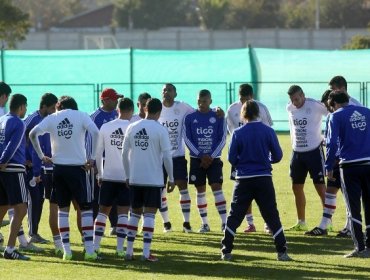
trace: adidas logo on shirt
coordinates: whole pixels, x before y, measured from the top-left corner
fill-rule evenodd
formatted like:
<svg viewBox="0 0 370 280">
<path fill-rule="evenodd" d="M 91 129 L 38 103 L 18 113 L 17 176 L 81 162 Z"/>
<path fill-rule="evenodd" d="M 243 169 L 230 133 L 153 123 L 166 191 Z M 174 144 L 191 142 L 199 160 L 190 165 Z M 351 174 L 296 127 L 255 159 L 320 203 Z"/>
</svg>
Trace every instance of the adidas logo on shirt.
<svg viewBox="0 0 370 280">
<path fill-rule="evenodd" d="M 73 130 L 73 124 L 67 119 L 69 118 L 66 118 L 60 122 L 57 127 L 58 131 L 58 136 L 63 137 L 67 138 L 65 139 L 70 139 L 73 133 L 72 128 Z"/>
<path fill-rule="evenodd" d="M 124 137 L 124 134 L 121 128 L 118 128 L 118 129 L 112 132 L 110 136 L 111 140 L 111 146 L 115 146 L 120 150 L 122 149 L 122 145 Z"/>
<path fill-rule="evenodd" d="M 362 131 L 366 129 L 366 117 L 362 115 L 362 114 L 355 110 L 352 114 L 350 118 L 351 125 L 353 129 L 358 129 Z"/>
<path fill-rule="evenodd" d="M 143 150 L 147 150 L 149 145 L 148 139 L 149 141 L 149 136 L 148 136 L 146 131 L 144 127 L 143 129 L 136 133 L 134 137 L 135 141 L 135 145 L 136 147 L 140 147 Z"/>
<path fill-rule="evenodd" d="M 195 119 L 194 118 L 193 123 L 198 123 L 197 119 Z"/>
</svg>

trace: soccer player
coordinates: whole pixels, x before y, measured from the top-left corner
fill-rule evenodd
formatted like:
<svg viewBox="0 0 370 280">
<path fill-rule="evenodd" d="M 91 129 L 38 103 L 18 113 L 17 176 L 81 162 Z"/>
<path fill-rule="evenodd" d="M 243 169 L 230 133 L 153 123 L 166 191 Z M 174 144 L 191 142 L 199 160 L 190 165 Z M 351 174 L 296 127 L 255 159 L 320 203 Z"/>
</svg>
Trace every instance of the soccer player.
<svg viewBox="0 0 370 280">
<path fill-rule="evenodd" d="M 327 115 L 327 108 L 320 102 L 310 98 L 306 98 L 304 93 L 301 87 L 297 85 L 293 85 L 289 88 L 288 93 L 291 102 L 287 106 L 289 121 L 291 139 L 293 152 L 290 164 L 290 176 L 292 180 L 292 187 L 294 195 L 298 219 L 298 223 L 287 230 L 304 231 L 308 230 L 305 219 L 305 210 L 306 202 L 304 190 L 304 185 L 307 174 L 309 172 L 322 203 L 324 205 L 326 185 L 325 187 L 324 155 L 322 145 L 322 138 L 321 131 L 322 117 Z"/>
<path fill-rule="evenodd" d="M 43 164 L 34 151 L 33 147 L 28 138 L 29 132 L 48 115 L 54 113 L 56 104 L 58 102 L 58 98 L 53 93 L 46 93 L 41 97 L 39 109 L 30 115 L 25 119 L 26 131 L 26 159 L 29 164 L 26 168 L 27 170 L 26 183 L 30 195 L 30 199 L 28 202 L 28 217 L 30 241 L 34 243 L 48 243 L 48 241 L 39 235 L 38 228 L 42 212 L 45 192 L 46 198 L 50 200 L 52 185 L 46 185 L 49 180 L 46 179 L 44 175 L 52 170 L 52 165 Z M 55 200 L 51 200 L 50 205 L 50 213 L 49 220 L 50 226 L 53 236 L 59 237 L 59 234 L 57 224 L 57 205 Z M 39 139 L 44 153 L 51 158 L 51 151 L 50 138 L 48 134 L 46 134 Z M 41 179 L 41 173 L 43 176 L 44 180 Z M 61 246 L 61 240 L 59 244 Z"/>
<path fill-rule="evenodd" d="M 52 172 L 53 168 L 52 164 L 43 163 L 39 158 L 33 147 L 31 142 L 27 138 L 27 150 L 26 157 L 29 157 L 30 167 L 28 167 L 28 172 L 26 182 L 29 191 L 30 197 L 28 208 L 29 226 L 30 241 L 34 243 L 48 243 L 48 240 L 45 239 L 38 234 L 38 229 L 43 207 L 44 197 L 49 200 L 49 225 L 52 233 L 56 254 L 60 254 L 63 252 L 62 243 L 58 228 L 58 206 L 57 206 L 55 189 L 52 182 Z M 29 135 L 29 132 L 47 116 L 55 112 L 55 109 L 58 99 L 53 93 L 46 93 L 41 97 L 39 109 L 30 115 L 25 119 L 26 131 L 26 139 Z M 39 137 L 40 144 L 43 151 L 46 156 L 51 157 L 51 150 L 50 135 L 46 134 Z M 30 182 L 34 183 L 31 186 Z"/>
<path fill-rule="evenodd" d="M 15 249 L 16 238 L 22 224 L 23 219 L 27 211 L 27 191 L 25 183 L 25 125 L 21 119 L 25 116 L 27 109 L 27 99 L 24 95 L 18 94 L 14 94 L 11 98 L 9 106 L 10 112 L 0 118 L 0 218 L 1 222 L 9 206 L 14 209 L 14 214 L 11 220 L 8 242 L 3 255 L 5 259 L 10 259 L 29 260 L 30 258 L 22 254 Z"/>
<path fill-rule="evenodd" d="M 123 97 L 123 95 L 117 93 L 113 88 L 107 88 L 101 91 L 100 99 L 103 105 L 90 115 L 91 118 L 99 130 L 103 124 L 107 122 L 111 121 L 117 118 L 118 114 L 117 110 L 118 99 Z M 91 176 L 91 183 L 93 186 L 93 216 L 95 220 L 99 207 L 98 199 L 99 195 L 99 189 L 96 178 L 96 170 L 91 170 L 90 174 Z M 116 235 L 117 213 L 116 205 L 113 203 L 109 217 L 111 225 L 110 235 Z M 86 141 L 87 155 L 88 160 L 90 158 L 91 148 L 91 136 L 87 134 Z"/>
<path fill-rule="evenodd" d="M 94 248 L 95 252 L 99 252 L 100 245 L 105 229 L 107 217 L 114 202 L 116 202 L 117 207 L 118 219 L 116 228 L 117 236 L 117 241 L 116 254 L 120 257 L 125 257 L 123 248 L 126 235 L 128 216 L 128 212 L 130 204 L 129 199 L 129 190 L 126 184 L 127 178 L 123 169 L 122 156 L 122 145 L 126 130 L 133 115 L 134 105 L 131 99 L 123 98 L 118 102 L 119 117 L 102 125 L 99 134 L 99 138 L 96 159 L 96 163 L 98 171 L 98 183 L 100 187 L 99 200 L 99 212 L 95 220 L 94 233 Z M 105 161 L 103 158 L 103 153 L 105 153 Z"/>
<path fill-rule="evenodd" d="M 339 158 L 337 158 L 336 163 L 333 167 L 334 180 L 327 180 L 327 187 L 325 195 L 325 200 L 322 219 L 318 226 L 309 231 L 305 232 L 306 235 L 315 236 L 327 235 L 329 229 L 332 224 L 332 216 L 336 209 L 336 203 L 337 193 L 339 189 L 341 189 L 340 177 L 339 166 Z M 326 107 L 329 112 L 333 113 L 333 109 L 328 103 L 329 95 L 333 90 L 326 90 L 322 96 L 321 101 Z M 350 237 L 351 235 L 348 219 L 346 219 L 346 224 L 344 228 L 337 234 L 337 237 Z M 353 98 L 349 97 L 349 105 L 354 105 L 358 106 L 359 102 Z M 329 113 L 326 120 L 325 139 L 327 138 L 328 126 L 330 115 Z M 339 150 L 336 155 L 339 156 Z"/>
<path fill-rule="evenodd" d="M 87 170 L 93 168 L 95 158 L 97 142 L 99 130 L 87 114 L 78 110 L 78 106 L 75 100 L 69 96 L 62 96 L 57 105 L 57 112 L 46 117 L 36 126 L 32 129 L 29 136 L 35 150 L 41 160 L 47 163 L 54 163 L 53 176 L 53 180 L 56 189 L 58 208 L 58 225 L 64 249 L 63 260 L 72 260 L 72 253 L 70 245 L 69 214 L 69 210 L 72 199 L 75 199 L 78 204 L 81 211 L 81 223 L 85 249 L 85 260 L 97 260 L 99 256 L 94 252 L 93 239 L 92 191 L 88 180 Z M 46 156 L 41 149 L 38 137 L 48 132 L 50 134 L 52 153 L 52 158 Z M 85 146 L 85 135 L 88 130 L 92 137 L 92 151 L 90 159 L 87 160 Z"/>
<path fill-rule="evenodd" d="M 222 189 L 223 177 L 222 168 L 223 164 L 220 158 L 222 150 L 225 144 L 226 138 L 226 124 L 224 118 L 217 117 L 216 113 L 209 108 L 212 102 L 210 90 L 204 89 L 198 93 L 198 108 L 195 112 L 188 114 L 185 118 L 183 126 L 185 142 L 190 151 L 191 163 L 190 161 L 189 183 L 195 185 L 197 192 L 197 204 L 200 216 L 202 220 L 202 224 L 199 230 L 200 233 L 205 233 L 210 231 L 207 214 L 206 183 L 206 178 L 208 178 L 208 183 L 211 187 L 215 200 L 215 204 L 221 218 L 221 229 L 224 230 L 226 219 L 226 201 Z"/>
<path fill-rule="evenodd" d="M 236 180 L 233 193 L 233 199 L 230 212 L 227 218 L 227 222 L 222 241 L 221 258 L 226 261 L 230 261 L 232 258 L 231 252 L 233 248 L 233 243 L 237 229 L 240 225 L 246 212 L 246 206 L 249 206 L 254 199 L 259 206 L 262 216 L 271 229 L 273 236 L 277 253 L 277 260 L 282 261 L 290 261 L 291 259 L 287 253 L 286 241 L 282 225 L 281 224 L 277 207 L 274 188 L 272 178 L 272 170 L 271 163 L 278 163 L 282 158 L 282 152 L 276 135 L 273 129 L 259 121 L 259 106 L 254 100 L 249 100 L 244 103 L 241 113 L 246 124 L 234 131 L 230 145 L 228 159 L 232 166 L 234 166 L 236 171 Z"/>
<path fill-rule="evenodd" d="M 329 105 L 334 108 L 335 112 L 331 114 L 328 127 L 327 141 L 327 158 L 325 164 L 328 179 L 333 181 L 333 167 L 337 157 L 336 155 L 339 150 L 339 164 L 342 189 L 349 213 L 349 222 L 354 243 L 355 249 L 343 257 L 350 258 L 354 257 L 363 258 L 370 258 L 370 162 L 370 130 L 369 126 L 370 120 L 370 109 L 360 106 L 349 105 L 349 99 L 348 94 L 344 91 L 333 91 L 329 96 Z M 361 196 L 364 210 L 366 232 L 365 241 L 362 229 L 361 204 Z"/>
<path fill-rule="evenodd" d="M 138 97 L 137 106 L 139 110 L 139 112 L 138 114 L 134 114 L 131 119 L 130 122 L 134 122 L 145 118 L 145 109 L 147 101 L 151 98 L 151 95 L 149 93 L 145 92 L 143 93 L 141 93 Z"/>
<path fill-rule="evenodd" d="M 154 98 L 148 101 L 146 107 L 146 118 L 142 120 L 132 123 L 127 129 L 123 144 L 122 152 L 122 156 L 125 174 L 128 178 L 128 184 L 130 188 L 130 194 L 131 212 L 127 227 L 127 248 L 125 260 L 133 260 L 133 247 L 137 232 L 139 221 L 142 213 L 144 218 L 143 227 L 143 254 L 141 260 L 154 262 L 159 260 L 151 253 L 151 244 L 153 236 L 155 221 L 155 215 L 157 211 L 161 206 L 161 193 L 164 186 L 163 168 L 162 167 L 163 163 L 169 176 L 168 191 L 172 191 L 175 186 L 174 182 L 170 140 L 167 131 L 158 121 L 162 109 L 162 105 L 159 99 Z"/>
<path fill-rule="evenodd" d="M 162 93 L 162 111 L 158 121 L 168 130 L 171 146 L 171 151 L 173 163 L 173 168 L 175 183 L 178 186 L 180 195 L 180 204 L 183 216 L 183 232 L 188 233 L 193 231 L 190 224 L 190 216 L 191 200 L 188 189 L 188 182 L 187 161 L 185 158 L 185 146 L 183 138 L 182 124 L 186 115 L 194 111 L 194 109 L 189 105 L 183 102 L 175 101 L 177 95 L 176 88 L 173 84 L 168 83 L 163 86 Z M 162 195 L 162 206 L 160 210 L 164 223 L 164 232 L 168 232 L 171 231 L 171 224 L 168 217 L 168 210 L 166 194 L 166 190 L 164 188 Z M 165 172 L 165 178 L 167 178 L 167 174 Z"/>
<path fill-rule="evenodd" d="M 334 76 L 329 82 L 330 89 L 333 90 L 340 90 L 346 92 L 348 95 L 347 88 L 347 83 L 346 79 L 342 76 Z M 359 106 L 363 106 L 359 101 L 354 98 L 349 96 L 349 100 L 352 104 L 353 105 Z"/>
<path fill-rule="evenodd" d="M 239 101 L 234 103 L 229 106 L 227 113 L 227 128 L 231 136 L 235 129 L 243 125 L 244 124 L 241 118 L 240 114 L 242 106 L 245 102 L 249 100 L 253 100 L 253 87 L 248 84 L 241 84 L 239 88 Z M 258 101 L 255 101 L 259 108 L 259 119 L 265 124 L 269 126 L 273 126 L 273 121 L 267 108 L 264 104 Z M 253 221 L 252 207 L 252 203 L 247 211 L 246 217 L 247 226 L 244 232 L 246 233 L 257 232 Z M 231 180 L 235 180 L 235 171 L 233 167 L 231 169 Z M 265 232 L 269 233 L 269 229 L 266 223 L 265 226 Z"/>
</svg>

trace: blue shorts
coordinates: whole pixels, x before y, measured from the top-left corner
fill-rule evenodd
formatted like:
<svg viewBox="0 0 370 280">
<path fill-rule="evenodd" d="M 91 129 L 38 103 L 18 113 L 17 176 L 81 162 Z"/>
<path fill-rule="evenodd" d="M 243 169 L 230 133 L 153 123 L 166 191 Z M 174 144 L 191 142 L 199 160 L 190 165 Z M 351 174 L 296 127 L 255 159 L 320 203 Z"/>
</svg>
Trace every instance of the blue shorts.
<svg viewBox="0 0 370 280">
<path fill-rule="evenodd" d="M 43 184 L 44 188 L 44 194 L 45 198 L 49 200 L 50 203 L 57 203 L 56 195 L 56 191 L 55 187 L 53 183 L 53 174 L 52 170 L 49 171 L 45 170 L 45 171 L 41 173 L 41 183 Z"/>
<path fill-rule="evenodd" d="M 9 205 L 15 205 L 23 203 L 27 203 L 28 199 L 28 191 L 25 183 L 25 179 L 26 175 L 25 172 L 0 172 L 0 206 Z"/>
<path fill-rule="evenodd" d="M 82 210 L 91 208 L 92 196 L 92 191 L 91 186 L 89 182 L 88 174 L 82 166 L 56 165 L 54 165 L 53 174 L 53 183 L 56 189 L 56 195 L 57 201 L 59 208 L 68 207 L 74 198 Z"/>
<path fill-rule="evenodd" d="M 223 173 L 222 171 L 223 163 L 220 158 L 215 158 L 207 169 L 200 167 L 201 162 L 201 158 L 191 158 L 190 162 L 189 183 L 195 185 L 196 187 L 206 185 L 206 179 L 208 179 L 208 183 L 209 185 L 217 183 L 222 184 L 223 182 Z"/>
<path fill-rule="evenodd" d="M 99 205 L 108 206 L 112 206 L 114 203 L 118 206 L 130 206 L 130 202 L 129 189 L 124 182 L 120 182 L 102 181 L 102 184 L 100 188 L 99 199 Z"/>
<path fill-rule="evenodd" d="M 185 156 L 180 156 L 182 157 L 177 157 L 173 158 L 173 170 L 174 180 L 177 181 L 177 180 L 182 181 L 188 181 L 187 162 Z M 167 173 L 163 165 L 163 168 L 165 184 L 167 183 Z"/>
<path fill-rule="evenodd" d="M 304 184 L 308 171 L 312 179 L 314 184 L 325 184 L 325 180 L 324 175 L 325 177 L 324 160 L 324 153 L 321 145 L 315 149 L 311 151 L 305 152 L 299 152 L 293 151 L 291 160 L 290 165 L 290 176 L 292 179 L 293 184 Z"/>
<path fill-rule="evenodd" d="M 151 187 L 147 186 L 147 187 L 140 186 L 130 185 L 130 200 L 131 208 L 134 209 L 145 207 L 157 208 L 157 209 L 161 208 L 162 204 L 161 194 L 162 194 L 163 187 Z"/>
</svg>

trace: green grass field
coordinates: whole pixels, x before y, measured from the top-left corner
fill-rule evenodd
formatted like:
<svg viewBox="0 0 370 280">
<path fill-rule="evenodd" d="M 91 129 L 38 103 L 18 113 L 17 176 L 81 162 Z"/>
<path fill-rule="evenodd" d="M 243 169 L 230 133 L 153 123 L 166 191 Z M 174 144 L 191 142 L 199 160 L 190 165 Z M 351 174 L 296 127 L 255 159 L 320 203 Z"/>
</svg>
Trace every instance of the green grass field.
<svg viewBox="0 0 370 280">
<path fill-rule="evenodd" d="M 161 260 L 156 263 L 144 263 L 139 260 L 128 262 L 115 257 L 115 238 L 107 237 L 102 240 L 103 261 L 94 263 L 83 261 L 82 247 L 75 223 L 75 213 L 72 214 L 71 238 L 75 261 L 66 262 L 53 255 L 53 245 L 41 245 L 47 252 L 39 254 L 27 254 L 33 258 L 30 262 L 0 260 L 0 279 L 104 279 L 220 279 L 224 278 L 241 279 L 370 279 L 370 263 L 368 259 L 346 259 L 342 256 L 353 249 L 352 239 L 335 239 L 335 231 L 326 237 L 307 237 L 300 233 L 286 232 L 289 253 L 295 262 L 276 262 L 276 255 L 271 235 L 263 234 L 263 221 L 256 205 L 253 207 L 257 232 L 246 236 L 243 232 L 245 223 L 239 228 L 235 243 L 233 262 L 220 262 L 220 241 L 222 237 L 219 217 L 213 202 L 211 190 L 208 194 L 208 213 L 210 221 L 211 232 L 207 234 L 182 234 L 182 216 L 178 201 L 178 191 L 176 190 L 168 195 L 170 216 L 174 231 L 166 234 L 162 233 L 162 218 L 157 214 L 152 251 Z M 291 151 L 289 135 L 279 135 L 280 143 L 285 153 L 282 162 L 274 166 L 274 180 L 281 220 L 285 229 L 296 222 L 296 215 L 294 199 L 290 186 L 289 169 L 289 160 Z M 322 209 L 317 193 L 309 179 L 305 187 L 307 203 L 306 216 L 309 228 L 316 226 L 321 221 Z M 337 200 L 337 210 L 333 218 L 334 228 L 336 232 L 343 227 L 345 219 L 345 210 L 342 196 L 339 192 Z M 226 160 L 226 147 L 223 154 L 224 166 L 224 191 L 229 206 L 233 185 L 229 179 L 230 167 Z M 192 200 L 191 225 L 197 230 L 201 223 L 196 206 L 194 188 L 190 186 Z M 47 222 L 47 204 L 46 202 L 39 233 L 50 240 L 51 235 Z M 139 235 L 135 243 L 135 256 L 141 256 L 142 240 Z M 7 236 L 9 227 L 4 227 L 1 232 Z"/>
</svg>

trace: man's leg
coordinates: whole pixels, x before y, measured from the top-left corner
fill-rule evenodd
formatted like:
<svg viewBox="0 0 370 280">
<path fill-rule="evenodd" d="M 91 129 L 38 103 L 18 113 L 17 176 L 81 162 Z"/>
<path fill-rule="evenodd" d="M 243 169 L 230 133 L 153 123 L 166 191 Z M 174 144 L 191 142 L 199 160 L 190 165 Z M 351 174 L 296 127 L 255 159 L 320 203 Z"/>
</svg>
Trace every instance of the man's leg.
<svg viewBox="0 0 370 280">
<path fill-rule="evenodd" d="M 184 222 L 183 225 L 183 231 L 186 232 L 192 232 L 192 229 L 190 225 L 190 219 L 191 199 L 190 194 L 189 194 L 187 181 L 183 180 L 175 180 L 175 184 L 178 186 L 180 195 L 180 199 L 179 200 Z"/>
<path fill-rule="evenodd" d="M 225 197 L 223 193 L 222 186 L 222 184 L 218 183 L 214 183 L 210 185 L 214 196 L 215 201 L 215 205 L 220 216 L 221 220 L 221 229 L 223 232 L 226 222 L 226 215 L 227 217 L 226 210 L 226 202 Z"/>
<path fill-rule="evenodd" d="M 18 233 L 22 224 L 23 219 L 25 216 L 27 212 L 27 204 L 25 203 L 19 203 L 21 204 L 11 205 L 11 206 L 14 210 L 14 214 L 11 220 L 9 236 L 6 248 L 6 252 L 11 255 L 15 249 L 15 245 Z"/>
</svg>

